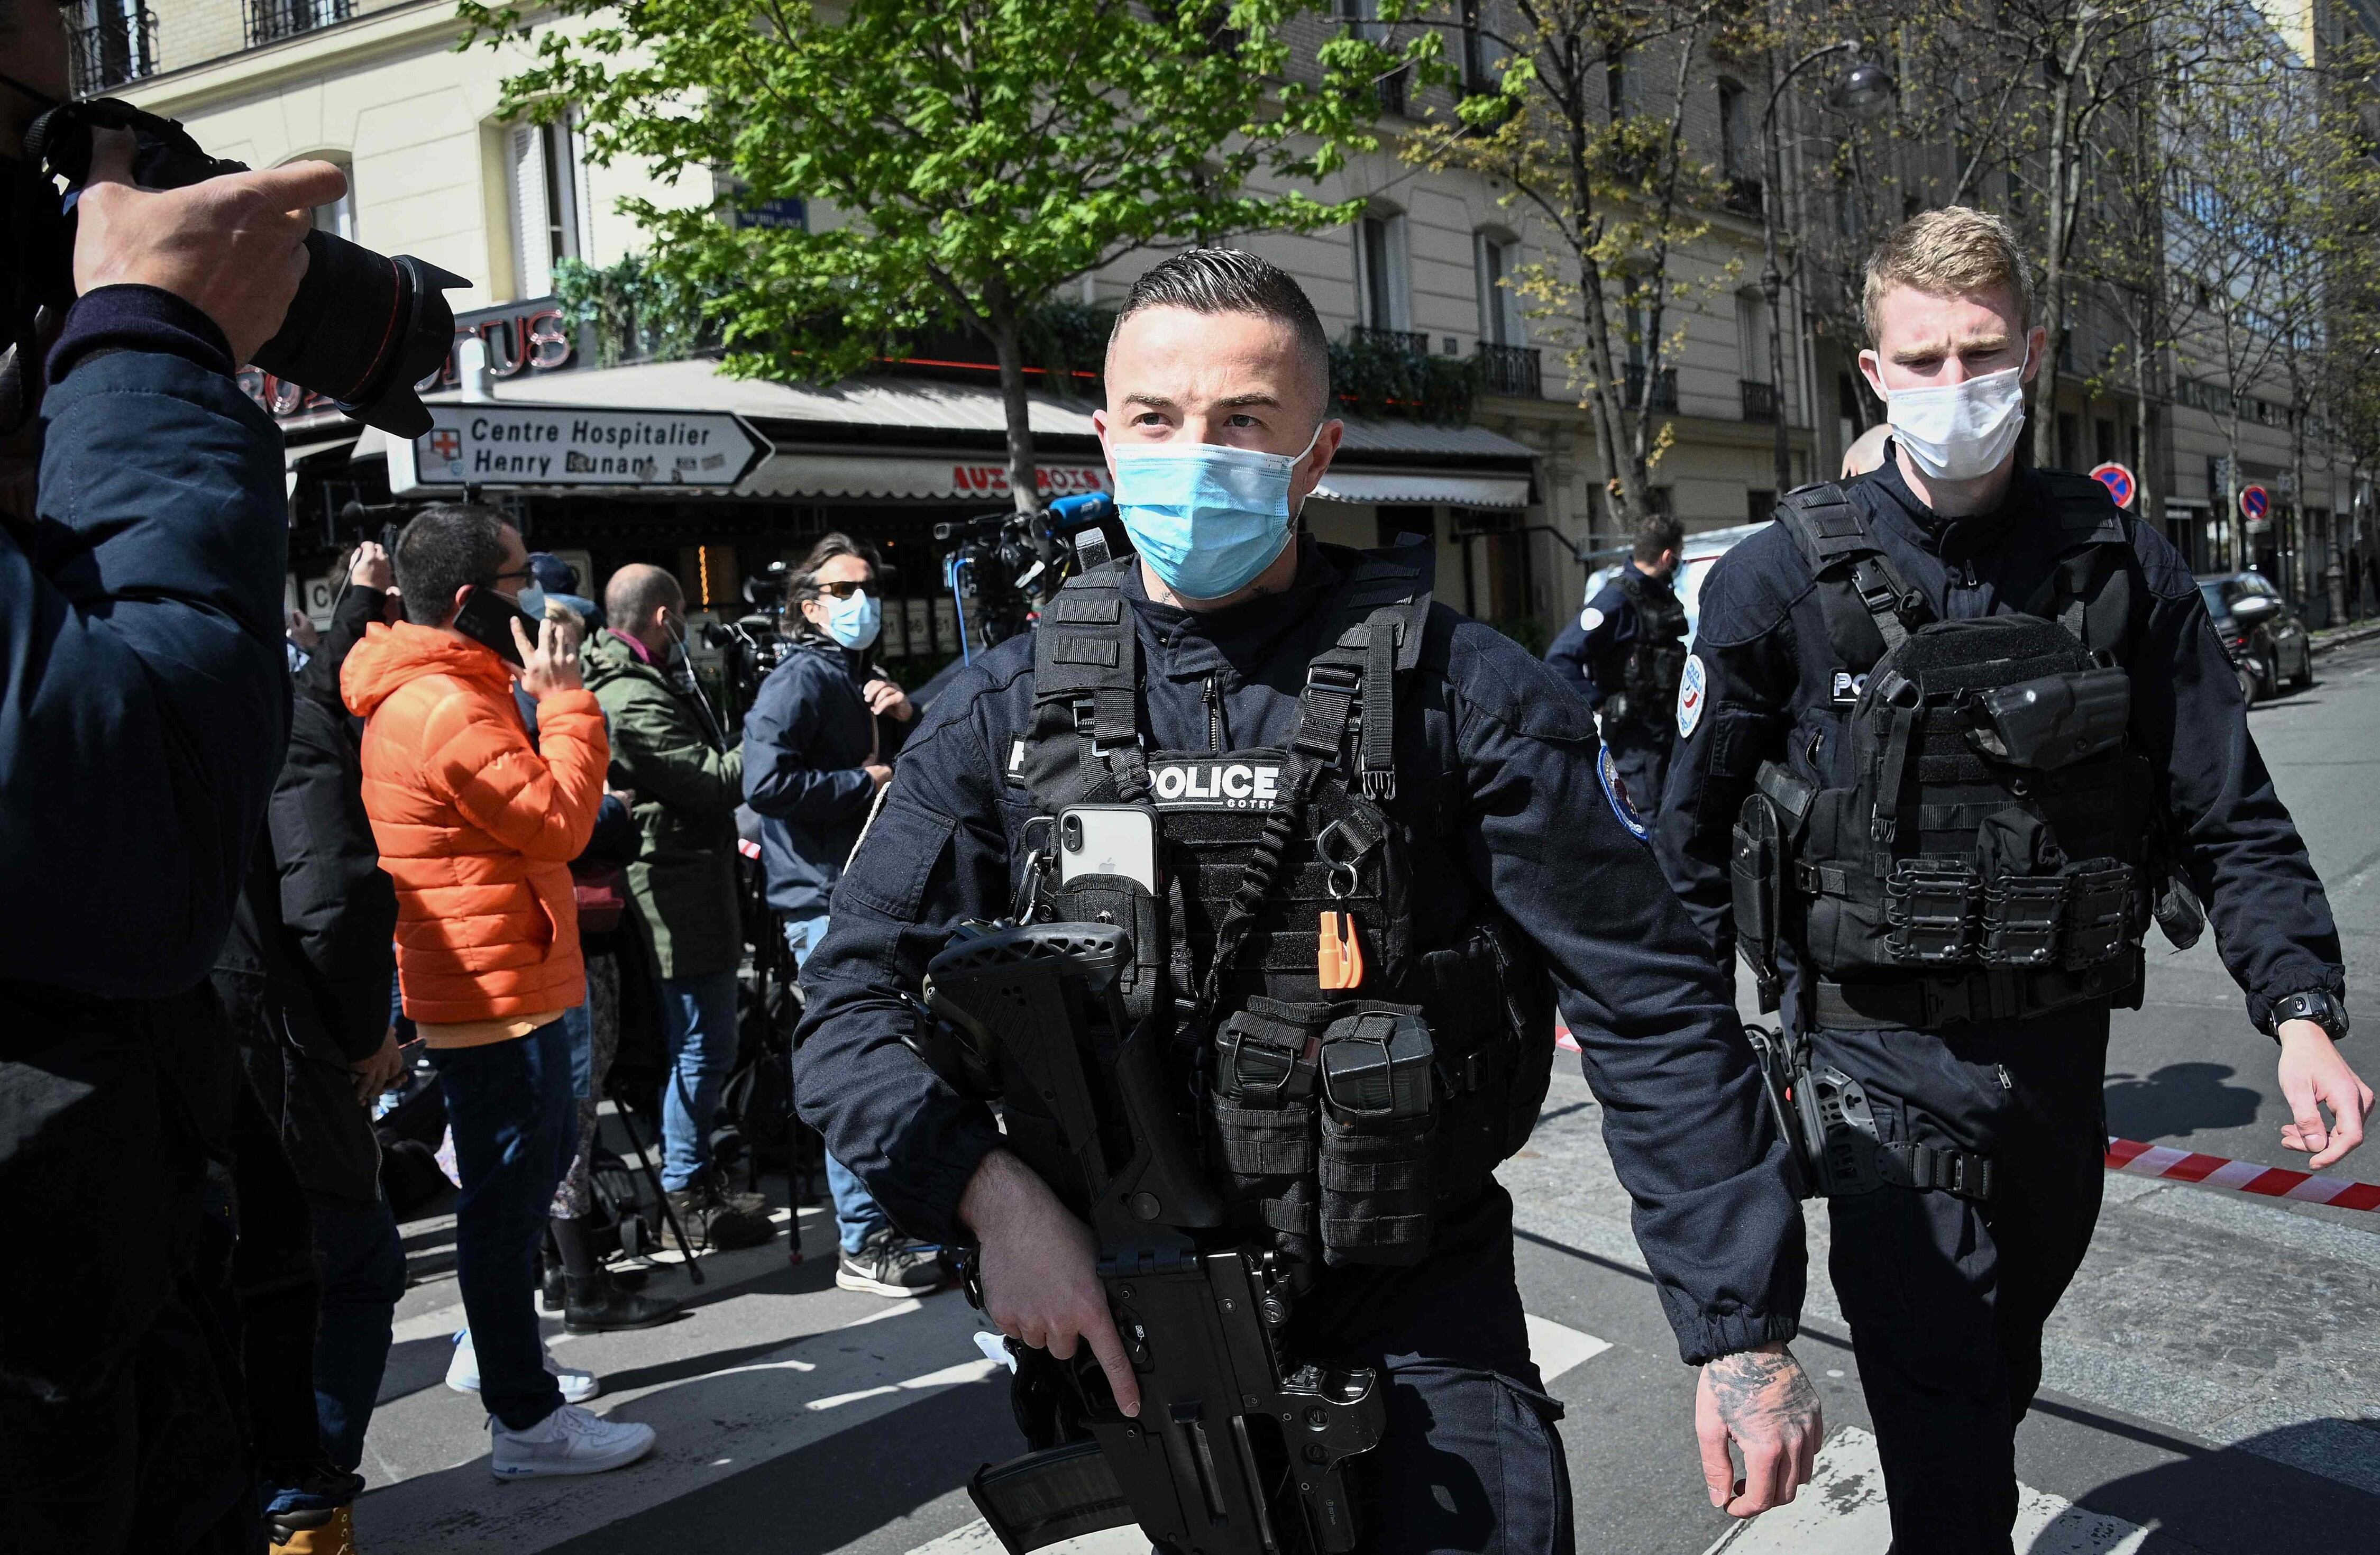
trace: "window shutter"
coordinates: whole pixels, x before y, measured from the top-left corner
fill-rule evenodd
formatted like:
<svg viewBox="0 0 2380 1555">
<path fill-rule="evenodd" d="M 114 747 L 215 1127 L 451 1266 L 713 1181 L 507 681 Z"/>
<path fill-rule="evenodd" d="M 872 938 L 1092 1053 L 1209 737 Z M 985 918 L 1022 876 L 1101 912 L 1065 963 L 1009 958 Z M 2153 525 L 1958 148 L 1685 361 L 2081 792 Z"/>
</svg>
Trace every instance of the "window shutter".
<svg viewBox="0 0 2380 1555">
<path fill-rule="evenodd" d="M 511 132 L 514 229 L 517 293 L 524 299 L 544 297 L 552 291 L 552 258 L 549 214 L 546 200 L 545 138 L 538 125 L 516 126 Z"/>
</svg>

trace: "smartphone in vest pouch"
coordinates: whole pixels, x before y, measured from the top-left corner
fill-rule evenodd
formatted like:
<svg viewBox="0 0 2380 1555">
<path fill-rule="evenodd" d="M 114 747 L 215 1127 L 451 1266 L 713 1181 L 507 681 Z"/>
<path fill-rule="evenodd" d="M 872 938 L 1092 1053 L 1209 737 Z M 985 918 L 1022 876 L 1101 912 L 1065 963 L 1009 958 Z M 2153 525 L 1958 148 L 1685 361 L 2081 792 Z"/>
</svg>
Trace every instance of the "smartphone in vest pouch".
<svg viewBox="0 0 2380 1555">
<path fill-rule="evenodd" d="M 1156 819 L 1149 810 L 1130 806 L 1075 806 L 1060 810 L 1058 820 L 1061 885 L 1080 876 L 1103 875 L 1131 879 L 1154 894 L 1158 890 Z"/>
<path fill-rule="evenodd" d="M 488 648 L 516 668 L 523 664 L 521 651 L 513 636 L 510 624 L 517 620 L 532 643 L 537 641 L 541 623 L 493 589 L 474 586 L 451 623 L 456 631 Z"/>
</svg>

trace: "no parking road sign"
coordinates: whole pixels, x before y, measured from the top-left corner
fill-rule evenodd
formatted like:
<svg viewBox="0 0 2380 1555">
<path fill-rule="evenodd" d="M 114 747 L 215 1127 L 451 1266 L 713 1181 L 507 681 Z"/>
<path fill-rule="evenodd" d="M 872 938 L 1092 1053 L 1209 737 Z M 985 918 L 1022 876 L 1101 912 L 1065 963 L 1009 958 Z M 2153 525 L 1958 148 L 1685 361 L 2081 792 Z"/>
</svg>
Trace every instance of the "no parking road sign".
<svg viewBox="0 0 2380 1555">
<path fill-rule="evenodd" d="M 2243 516 L 2252 523 L 2263 523 L 2270 515 L 2271 502 L 2269 492 L 2262 485 L 2248 485 L 2241 490 L 2239 499 L 2239 506 Z"/>
<path fill-rule="evenodd" d="M 2100 464 L 2088 473 L 2106 487 L 2116 505 L 2121 508 L 2130 508 L 2136 493 L 2136 483 L 2132 473 L 2123 465 L 2112 461 Z"/>
</svg>

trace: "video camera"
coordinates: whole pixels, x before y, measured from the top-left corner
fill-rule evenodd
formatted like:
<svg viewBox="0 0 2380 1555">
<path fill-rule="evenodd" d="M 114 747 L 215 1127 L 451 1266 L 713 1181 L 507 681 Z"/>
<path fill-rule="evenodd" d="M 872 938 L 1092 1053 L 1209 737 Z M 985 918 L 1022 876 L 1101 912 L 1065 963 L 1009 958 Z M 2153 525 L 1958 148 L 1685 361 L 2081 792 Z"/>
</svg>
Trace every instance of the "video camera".
<svg viewBox="0 0 2380 1555">
<path fill-rule="evenodd" d="M 306 239 L 310 263 L 279 332 L 254 354 L 253 365 L 285 381 L 330 397 L 346 413 L 393 435 L 410 439 L 429 431 L 432 422 L 414 387 L 441 366 L 452 346 L 455 320 L 442 291 L 470 283 L 412 256 L 386 257 L 316 228 Z M 241 163 L 213 158 L 177 123 L 111 98 L 63 103 L 45 111 L 26 129 L 12 201 L 12 235 L 18 247 L 7 276 L 10 336 L 16 345 L 23 390 L 18 424 L 38 407 L 36 311 L 43 304 L 61 308 L 73 298 L 74 199 L 90 176 L 95 129 L 119 129 L 136 138 L 131 174 L 141 187 L 155 189 L 181 188 L 249 169 Z M 61 202 L 55 180 L 64 180 L 69 195 Z"/>
<path fill-rule="evenodd" d="M 957 605 L 963 645 L 988 647 L 1027 629 L 1034 613 L 1052 598 L 1068 577 L 1133 551 L 1111 498 L 1103 492 L 1060 498 L 1035 513 L 1010 511 L 935 525 L 934 540 L 956 545 L 944 558 L 944 579 Z"/>
<path fill-rule="evenodd" d="M 781 627 L 784 612 L 786 564 L 781 561 L 771 564 L 764 573 L 747 578 L 743 590 L 747 611 L 732 622 L 709 622 L 700 627 L 704 643 L 722 653 L 724 676 L 733 703 L 738 708 L 749 708 L 760 685 L 784 660 L 791 647 Z"/>
</svg>

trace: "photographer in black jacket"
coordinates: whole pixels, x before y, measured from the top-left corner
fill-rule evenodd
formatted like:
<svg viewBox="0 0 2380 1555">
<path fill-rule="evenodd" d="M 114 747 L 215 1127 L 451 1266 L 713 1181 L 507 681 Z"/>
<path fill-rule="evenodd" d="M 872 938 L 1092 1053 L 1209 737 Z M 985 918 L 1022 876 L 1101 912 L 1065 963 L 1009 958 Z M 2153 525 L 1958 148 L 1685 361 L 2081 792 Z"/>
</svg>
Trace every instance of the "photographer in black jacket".
<svg viewBox="0 0 2380 1555">
<path fill-rule="evenodd" d="M 351 1503 L 361 1484 L 356 1474 L 392 1339 L 393 1312 L 406 1287 L 401 1233 L 379 1186 L 379 1151 L 367 1106 L 401 1071 L 388 1002 L 397 906 L 362 804 L 359 726 L 340 699 L 338 674 L 346 653 L 391 603 L 392 564 L 378 543 L 359 546 L 326 631 L 296 679 L 289 742 L 247 886 L 212 979 L 228 1014 L 250 1088 L 277 1136 L 258 1150 L 285 1155 L 303 1217 L 298 1225 L 250 1226 L 244 1172 L 241 1238 L 234 1268 L 242 1294 L 245 1360 L 264 1512 L 274 1553 L 351 1549 Z"/>
<path fill-rule="evenodd" d="M 202 1289 L 208 1156 L 218 1152 L 238 1078 L 207 973 L 221 947 L 283 752 L 288 698 L 280 615 L 286 518 L 278 431 L 234 383 L 233 370 L 277 330 L 304 271 L 308 209 L 342 192 L 342 176 L 319 162 L 153 192 L 128 182 L 126 146 L 103 140 L 79 202 L 72 304 L 42 361 L 16 360 L 0 379 L 49 384 L 37 443 L 19 435 L 9 451 L 40 461 L 38 483 L 0 525 L 0 1194 L 25 1257 L 0 1292 L 0 1548 L 47 1550 L 246 1549 L 256 1526 L 235 1376 Z M 48 99 L 66 96 L 66 41 L 55 9 L 13 0 L 0 21 L 0 169 L 21 190 L 21 132 Z"/>
</svg>

